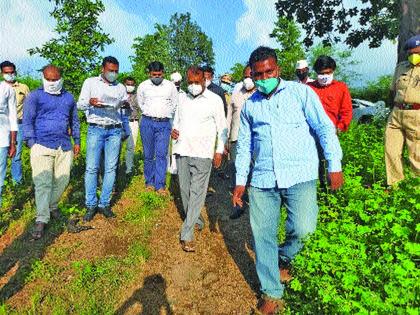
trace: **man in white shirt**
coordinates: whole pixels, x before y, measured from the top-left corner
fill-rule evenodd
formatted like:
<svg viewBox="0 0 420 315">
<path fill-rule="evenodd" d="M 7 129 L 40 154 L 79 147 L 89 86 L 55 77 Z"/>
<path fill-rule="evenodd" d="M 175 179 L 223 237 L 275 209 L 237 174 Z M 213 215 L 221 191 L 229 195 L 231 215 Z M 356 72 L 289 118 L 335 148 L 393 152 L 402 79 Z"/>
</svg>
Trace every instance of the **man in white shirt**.
<svg viewBox="0 0 420 315">
<path fill-rule="evenodd" d="M 296 69 L 295 73 L 297 78 L 296 81 L 297 82 L 301 83 L 306 84 L 310 82 L 314 82 L 314 80 L 309 77 L 309 68 L 308 64 L 306 60 L 298 60 L 296 64 Z"/>
<path fill-rule="evenodd" d="M 165 195 L 165 183 L 167 167 L 167 158 L 171 127 L 170 119 L 172 118 L 178 102 L 178 91 L 173 83 L 163 78 L 164 72 L 164 67 L 161 62 L 155 61 L 148 64 L 149 79 L 141 83 L 137 90 L 137 100 L 142 113 L 142 117 L 140 125 L 140 133 L 142 141 L 144 158 L 144 172 L 146 187 L 148 189 L 153 189 Z"/>
<path fill-rule="evenodd" d="M 203 70 L 193 66 L 189 68 L 187 73 L 188 87 L 188 94 L 180 95 L 179 105 L 175 115 L 172 136 L 174 143 L 173 151 L 177 156 L 177 164 L 180 188 L 184 212 L 186 216 L 181 231 L 180 239 L 182 249 L 187 252 L 195 252 L 194 241 L 194 228 L 196 224 L 203 226 L 203 222 L 199 222 L 200 212 L 204 204 L 213 160 L 214 167 L 220 167 L 222 156 L 227 138 L 227 127 L 222 100 L 219 96 L 205 88 L 205 79 Z"/>
<path fill-rule="evenodd" d="M 17 119 L 17 111 L 16 107 L 17 105 L 15 92 L 11 86 L 3 80 L 0 84 L 0 209 L 2 202 L 2 189 L 6 175 L 7 161 L 7 157 L 13 158 L 16 152 L 16 136 L 18 128 Z"/>
</svg>

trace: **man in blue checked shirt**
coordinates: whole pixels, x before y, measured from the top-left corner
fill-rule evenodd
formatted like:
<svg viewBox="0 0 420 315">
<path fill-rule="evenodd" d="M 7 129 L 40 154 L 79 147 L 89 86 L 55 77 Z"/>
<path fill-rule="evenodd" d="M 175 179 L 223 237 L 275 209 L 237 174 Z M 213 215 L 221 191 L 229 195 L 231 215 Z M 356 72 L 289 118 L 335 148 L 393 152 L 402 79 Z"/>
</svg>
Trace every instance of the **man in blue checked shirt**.
<svg viewBox="0 0 420 315">
<path fill-rule="evenodd" d="M 233 206 L 241 206 L 252 157 L 254 164 L 249 191 L 250 203 L 250 219 L 255 245 L 257 273 L 261 284 L 262 297 L 257 306 L 257 310 L 263 314 L 274 314 L 284 307 L 282 299 L 284 288 L 282 282 L 290 281 L 291 277 L 287 268 L 302 246 L 301 239 L 315 230 L 318 212 L 316 189 L 318 174 L 318 156 L 315 141 L 310 131 L 315 132 L 321 143 L 328 165 L 330 185 L 333 190 L 340 188 L 344 182 L 341 167 L 342 153 L 334 126 L 326 114 L 316 94 L 308 86 L 281 79 L 275 51 L 267 47 L 259 47 L 251 54 L 249 62 L 252 72 L 252 76 L 258 90 L 248 99 L 241 111 L 236 163 L 236 185 L 233 195 Z M 277 235 L 281 203 L 287 207 L 286 242 L 278 248 Z"/>
</svg>

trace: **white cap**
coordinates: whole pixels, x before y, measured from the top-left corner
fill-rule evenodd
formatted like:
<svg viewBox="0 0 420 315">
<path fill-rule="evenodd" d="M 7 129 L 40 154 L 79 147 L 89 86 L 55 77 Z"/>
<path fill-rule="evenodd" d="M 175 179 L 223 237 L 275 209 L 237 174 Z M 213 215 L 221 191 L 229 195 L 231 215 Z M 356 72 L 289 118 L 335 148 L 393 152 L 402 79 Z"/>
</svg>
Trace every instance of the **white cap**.
<svg viewBox="0 0 420 315">
<path fill-rule="evenodd" d="M 306 60 L 301 60 L 297 61 L 296 65 L 296 69 L 303 69 L 308 67 L 308 64 Z"/>
<path fill-rule="evenodd" d="M 176 73 L 172 73 L 170 76 L 170 80 L 173 82 L 178 82 L 182 80 L 182 77 L 180 73 L 178 72 L 174 72 Z"/>
</svg>

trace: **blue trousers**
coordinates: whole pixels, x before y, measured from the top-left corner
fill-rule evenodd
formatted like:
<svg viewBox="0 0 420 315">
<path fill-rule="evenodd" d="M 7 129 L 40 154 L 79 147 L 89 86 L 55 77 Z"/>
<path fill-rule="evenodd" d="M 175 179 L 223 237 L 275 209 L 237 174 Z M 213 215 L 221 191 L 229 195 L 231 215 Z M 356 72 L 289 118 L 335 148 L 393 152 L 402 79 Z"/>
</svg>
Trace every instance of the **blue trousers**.
<svg viewBox="0 0 420 315">
<path fill-rule="evenodd" d="M 0 207 L 1 209 L 2 199 L 2 189 L 6 175 L 7 163 L 9 147 L 0 147 Z"/>
<path fill-rule="evenodd" d="M 17 137 L 16 139 L 17 143 L 16 148 L 16 153 L 11 162 L 11 171 L 12 179 L 15 183 L 20 184 L 22 181 L 22 163 L 21 159 L 22 149 L 23 139 L 22 132 L 23 132 L 22 128 L 22 124 L 19 124 L 18 127 Z"/>
<path fill-rule="evenodd" d="M 144 174 L 146 185 L 152 186 L 157 190 L 165 188 L 165 184 L 167 167 L 167 158 L 169 142 L 171 130 L 171 126 L 169 121 L 165 122 L 155 121 L 147 117 L 143 116 L 140 125 L 140 132 L 142 141 L 144 158 Z"/>
<path fill-rule="evenodd" d="M 256 269 L 261 285 L 261 291 L 268 296 L 277 299 L 283 297 L 284 286 L 280 283 L 279 260 L 280 259 L 287 263 L 291 261 L 302 247 L 302 239 L 310 233 L 314 232 L 316 227 L 318 211 L 316 192 L 316 180 L 300 183 L 286 189 L 271 188 L 265 189 L 250 187 L 249 191 L 250 203 L 250 222 L 255 243 L 256 263 Z M 286 232 L 286 239 L 284 244 L 279 247 L 277 237 L 279 218 L 280 220 L 280 208 L 283 202 L 287 209 Z"/>
</svg>

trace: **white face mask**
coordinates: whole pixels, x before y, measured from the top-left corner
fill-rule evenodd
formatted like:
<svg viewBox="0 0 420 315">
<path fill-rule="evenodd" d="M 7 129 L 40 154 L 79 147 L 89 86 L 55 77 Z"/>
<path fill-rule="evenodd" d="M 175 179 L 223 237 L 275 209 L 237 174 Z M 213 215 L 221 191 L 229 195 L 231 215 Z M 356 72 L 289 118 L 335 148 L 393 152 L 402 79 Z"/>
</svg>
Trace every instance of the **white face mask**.
<svg viewBox="0 0 420 315">
<path fill-rule="evenodd" d="M 203 92 L 203 87 L 201 85 L 197 84 L 192 84 L 188 85 L 188 91 L 191 95 L 196 96 Z"/>
<path fill-rule="evenodd" d="M 62 78 L 56 81 L 47 81 L 44 77 L 43 79 L 43 87 L 45 92 L 49 94 L 52 94 L 57 95 L 61 93 L 63 82 Z"/>
<path fill-rule="evenodd" d="M 213 81 L 206 79 L 205 82 L 205 86 L 208 87 L 211 83 Z"/>
<path fill-rule="evenodd" d="M 128 93 L 133 93 L 135 89 L 135 86 L 126 86 L 126 89 Z"/>
<path fill-rule="evenodd" d="M 323 86 L 325 86 L 331 84 L 333 80 L 333 73 L 329 74 L 318 74 L 317 79 L 319 84 Z"/>
<path fill-rule="evenodd" d="M 252 79 L 250 78 L 245 78 L 243 81 L 243 85 L 246 90 L 248 91 L 252 90 L 255 86 L 255 85 Z"/>
</svg>

